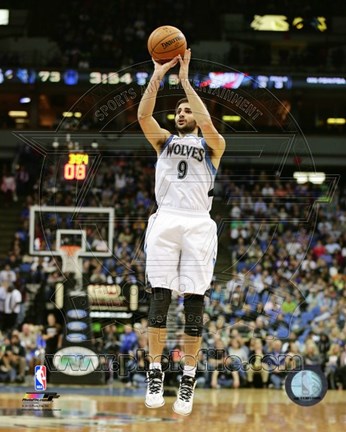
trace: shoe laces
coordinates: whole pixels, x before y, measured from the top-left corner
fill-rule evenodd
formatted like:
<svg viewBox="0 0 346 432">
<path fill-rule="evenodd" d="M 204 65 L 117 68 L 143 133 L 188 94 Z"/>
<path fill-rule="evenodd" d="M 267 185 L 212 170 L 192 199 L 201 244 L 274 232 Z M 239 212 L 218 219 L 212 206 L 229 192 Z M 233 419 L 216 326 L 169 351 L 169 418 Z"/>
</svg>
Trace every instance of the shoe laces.
<svg viewBox="0 0 346 432">
<path fill-rule="evenodd" d="M 148 384 L 149 392 L 152 394 L 158 394 L 162 389 L 162 372 L 159 370 L 154 369 L 154 370 L 149 371 L 147 380 Z"/>
<path fill-rule="evenodd" d="M 186 402 L 189 402 L 193 394 L 194 388 L 195 379 L 191 377 L 189 377 L 183 376 L 181 382 L 179 392 L 179 399 L 180 399 Z"/>
</svg>

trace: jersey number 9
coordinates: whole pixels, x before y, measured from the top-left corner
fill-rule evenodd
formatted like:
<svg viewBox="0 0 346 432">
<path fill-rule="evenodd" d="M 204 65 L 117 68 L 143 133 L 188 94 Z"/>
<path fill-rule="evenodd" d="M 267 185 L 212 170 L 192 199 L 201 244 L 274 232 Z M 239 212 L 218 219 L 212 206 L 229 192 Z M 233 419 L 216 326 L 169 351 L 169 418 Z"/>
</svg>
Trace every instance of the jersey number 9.
<svg viewBox="0 0 346 432">
<path fill-rule="evenodd" d="M 178 172 L 178 176 L 177 174 L 178 179 L 182 179 L 186 177 L 188 169 L 188 165 L 186 161 L 185 160 L 181 160 L 178 164 L 177 168 Z"/>
</svg>

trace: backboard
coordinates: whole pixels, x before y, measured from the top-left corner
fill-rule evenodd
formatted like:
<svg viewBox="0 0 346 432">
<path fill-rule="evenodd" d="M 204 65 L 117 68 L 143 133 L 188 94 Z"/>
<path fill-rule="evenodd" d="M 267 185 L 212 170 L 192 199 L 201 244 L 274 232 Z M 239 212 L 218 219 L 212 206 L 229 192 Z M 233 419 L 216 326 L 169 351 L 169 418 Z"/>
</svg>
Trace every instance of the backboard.
<svg viewBox="0 0 346 432">
<path fill-rule="evenodd" d="M 29 244 L 29 254 L 37 256 L 61 256 L 61 246 L 66 245 L 75 245 L 81 248 L 79 255 L 80 258 L 87 257 L 107 257 L 112 255 L 113 251 L 114 221 L 114 208 L 53 206 L 43 206 L 35 205 L 30 207 Z"/>
</svg>

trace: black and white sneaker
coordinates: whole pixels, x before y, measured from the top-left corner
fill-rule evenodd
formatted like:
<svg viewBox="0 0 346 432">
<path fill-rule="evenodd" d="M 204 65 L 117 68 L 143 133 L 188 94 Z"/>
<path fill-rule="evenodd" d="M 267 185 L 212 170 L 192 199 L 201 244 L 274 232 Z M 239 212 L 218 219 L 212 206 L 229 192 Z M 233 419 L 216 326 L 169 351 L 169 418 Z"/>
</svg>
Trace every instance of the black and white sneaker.
<svg viewBox="0 0 346 432">
<path fill-rule="evenodd" d="M 147 381 L 148 383 L 146 395 L 145 402 L 146 407 L 151 408 L 157 408 L 163 406 L 165 403 L 163 396 L 163 389 L 164 373 L 158 369 L 154 369 L 147 372 Z"/>
<path fill-rule="evenodd" d="M 186 416 L 190 414 L 192 411 L 194 394 L 194 390 L 196 385 L 196 379 L 189 376 L 183 375 L 180 384 L 178 392 L 177 398 L 173 406 L 173 411 L 178 414 Z"/>
</svg>

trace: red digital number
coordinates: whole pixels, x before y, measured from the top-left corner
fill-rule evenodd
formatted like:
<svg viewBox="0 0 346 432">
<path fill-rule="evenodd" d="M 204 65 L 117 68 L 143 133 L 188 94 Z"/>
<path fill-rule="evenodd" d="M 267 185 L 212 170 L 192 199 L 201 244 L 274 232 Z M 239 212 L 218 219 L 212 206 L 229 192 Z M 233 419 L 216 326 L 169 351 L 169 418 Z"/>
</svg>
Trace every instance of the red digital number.
<svg viewBox="0 0 346 432">
<path fill-rule="evenodd" d="M 69 180 L 73 180 L 75 177 L 75 165 L 69 164 L 65 164 L 64 169 L 64 179 Z"/>
<path fill-rule="evenodd" d="M 86 176 L 86 165 L 82 164 L 84 165 L 76 165 L 75 168 L 75 176 L 76 180 L 84 180 Z"/>
<path fill-rule="evenodd" d="M 65 164 L 64 169 L 64 179 L 67 180 L 84 180 L 86 176 L 86 165 L 81 165 Z"/>
</svg>

